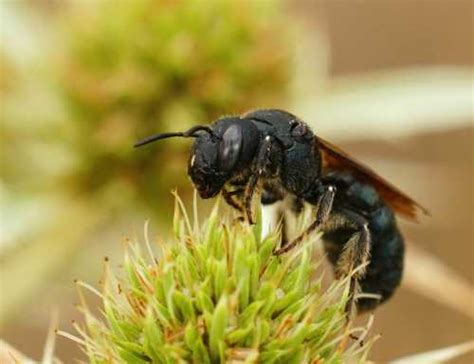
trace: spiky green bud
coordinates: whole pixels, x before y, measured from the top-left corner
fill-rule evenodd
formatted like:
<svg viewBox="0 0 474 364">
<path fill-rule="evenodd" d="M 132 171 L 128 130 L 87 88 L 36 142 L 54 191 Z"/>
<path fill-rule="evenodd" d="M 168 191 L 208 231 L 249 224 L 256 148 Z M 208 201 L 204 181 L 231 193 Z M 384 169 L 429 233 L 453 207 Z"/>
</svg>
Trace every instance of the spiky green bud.
<svg viewBox="0 0 474 364">
<path fill-rule="evenodd" d="M 99 318 L 94 317 L 84 302 L 82 306 L 86 318 L 84 330 L 77 324 L 84 350 L 92 363 L 117 362 L 140 363 L 221 363 L 226 362 L 257 363 L 315 363 L 364 362 L 371 342 L 362 346 L 348 336 L 359 329 L 349 329 L 344 311 L 348 288 L 346 281 L 336 282 L 323 292 L 319 278 L 314 276 L 317 263 L 313 258 L 314 236 L 285 257 L 276 257 L 271 253 L 277 242 L 277 235 L 261 240 L 259 225 L 253 227 L 223 219 L 218 204 L 204 224 L 192 226 L 178 198 L 174 222 L 174 238 L 160 243 L 156 255 L 147 241 L 148 254 L 143 254 L 141 244 L 130 243 L 123 264 L 124 277 L 120 277 L 107 266 L 101 297 L 103 302 L 103 315 Z"/>
</svg>

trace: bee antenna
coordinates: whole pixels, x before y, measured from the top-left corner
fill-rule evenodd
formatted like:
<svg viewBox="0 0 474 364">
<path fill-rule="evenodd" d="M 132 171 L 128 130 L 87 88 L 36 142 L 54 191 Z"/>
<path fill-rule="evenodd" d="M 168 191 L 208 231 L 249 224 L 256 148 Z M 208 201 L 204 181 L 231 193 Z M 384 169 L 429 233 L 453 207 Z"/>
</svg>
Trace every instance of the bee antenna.
<svg viewBox="0 0 474 364">
<path fill-rule="evenodd" d="M 220 139 L 217 134 L 213 131 L 211 127 L 204 125 L 197 125 L 184 132 L 172 132 L 164 133 L 153 135 L 141 140 L 134 144 L 135 148 L 160 140 L 173 137 L 184 137 L 186 138 L 191 137 L 195 138 L 199 136 L 198 131 L 204 131 L 208 133 L 215 138 Z"/>
</svg>

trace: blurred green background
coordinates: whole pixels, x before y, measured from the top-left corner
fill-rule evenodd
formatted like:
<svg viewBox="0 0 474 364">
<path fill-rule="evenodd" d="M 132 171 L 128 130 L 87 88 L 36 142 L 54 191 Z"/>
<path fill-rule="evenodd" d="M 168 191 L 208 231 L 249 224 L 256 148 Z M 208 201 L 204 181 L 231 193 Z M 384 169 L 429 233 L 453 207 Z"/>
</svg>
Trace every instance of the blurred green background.
<svg viewBox="0 0 474 364">
<path fill-rule="evenodd" d="M 464 1 L 302 1 L 261 0 L 257 1 L 43 1 L 1 2 L 0 84 L 1 110 L 1 147 L 0 336 L 30 356 L 39 358 L 53 307 L 59 309 L 61 327 L 77 316 L 72 280 L 77 277 L 90 282 L 99 281 L 102 256 L 121 257 L 123 249 L 120 241 L 126 236 L 141 236 L 145 219 L 151 219 L 151 232 L 160 239 L 167 235 L 173 203 L 170 191 L 176 187 L 188 202 L 193 189 L 185 174 L 189 141 L 174 140 L 135 151 L 131 146 L 135 140 L 155 132 L 182 130 L 196 123 L 207 123 L 224 114 L 236 114 L 255 108 L 272 107 L 285 108 L 307 120 L 319 134 L 338 143 L 374 167 L 433 211 L 433 218 L 418 225 L 403 225 L 409 241 L 406 281 L 399 294 L 377 314 L 375 331 L 385 335 L 375 347 L 374 359 L 383 360 L 472 339 L 474 303 L 473 293 L 473 188 L 472 1 Z M 60 338 L 57 344 L 57 355 L 66 362 L 81 355 L 74 344 Z M 406 344 L 398 343 L 402 334 Z"/>
</svg>

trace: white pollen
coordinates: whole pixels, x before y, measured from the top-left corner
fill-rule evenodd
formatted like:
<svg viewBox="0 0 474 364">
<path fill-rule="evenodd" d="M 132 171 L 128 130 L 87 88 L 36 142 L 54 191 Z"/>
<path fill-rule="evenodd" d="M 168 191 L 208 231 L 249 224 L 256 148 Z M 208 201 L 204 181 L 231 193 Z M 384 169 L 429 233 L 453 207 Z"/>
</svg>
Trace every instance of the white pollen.
<svg viewBox="0 0 474 364">
<path fill-rule="evenodd" d="M 194 165 L 195 159 L 196 156 L 193 154 L 190 161 L 190 166 L 192 167 Z"/>
</svg>

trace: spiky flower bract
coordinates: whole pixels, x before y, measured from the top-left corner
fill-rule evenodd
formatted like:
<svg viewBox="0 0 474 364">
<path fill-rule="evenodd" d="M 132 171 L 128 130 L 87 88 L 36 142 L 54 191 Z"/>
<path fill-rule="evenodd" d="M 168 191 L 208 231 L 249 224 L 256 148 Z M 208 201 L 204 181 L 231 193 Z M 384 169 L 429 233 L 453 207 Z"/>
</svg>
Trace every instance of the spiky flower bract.
<svg viewBox="0 0 474 364">
<path fill-rule="evenodd" d="M 347 301 L 348 285 L 344 280 L 334 283 L 326 290 L 322 291 L 320 279 L 314 275 L 317 264 L 312 257 L 314 238 L 307 241 L 286 257 L 277 257 L 272 254 L 277 240 L 277 235 L 260 240 L 260 224 L 253 227 L 243 223 L 227 222 L 217 205 L 201 227 L 196 219 L 193 225 L 178 198 L 172 239 L 159 243 L 157 254 L 153 253 L 149 241 L 145 245 L 147 254 L 139 243 L 129 243 L 123 265 L 123 277 L 118 276 L 107 264 L 101 293 L 83 282 L 80 286 L 89 288 L 102 298 L 102 317 L 95 316 L 88 307 L 81 290 L 81 308 L 85 316 L 85 326 L 74 324 L 82 338 L 75 338 L 83 347 L 91 363 L 125 362 L 130 363 L 225 363 L 331 363 L 364 362 L 371 343 L 362 346 L 348 336 L 359 330 L 361 340 L 367 329 L 349 329 L 343 307 Z"/>
</svg>

